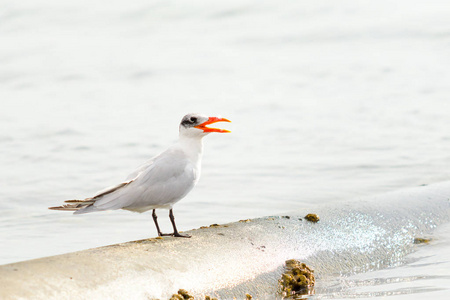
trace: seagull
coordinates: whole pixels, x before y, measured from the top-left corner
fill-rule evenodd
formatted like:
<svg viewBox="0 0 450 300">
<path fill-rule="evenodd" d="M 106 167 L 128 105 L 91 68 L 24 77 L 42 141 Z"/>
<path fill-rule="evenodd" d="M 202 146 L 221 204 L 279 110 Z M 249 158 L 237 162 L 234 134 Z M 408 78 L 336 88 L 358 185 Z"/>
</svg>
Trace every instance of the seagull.
<svg viewBox="0 0 450 300">
<path fill-rule="evenodd" d="M 201 161 L 203 149 L 202 138 L 212 132 L 226 133 L 231 131 L 222 129 L 212 128 L 205 126 L 218 122 L 231 122 L 227 119 L 219 117 L 209 117 L 199 114 L 188 114 L 183 117 L 179 127 L 179 139 L 174 145 L 145 163 L 128 176 L 125 181 L 101 191 L 94 196 L 83 200 L 67 200 L 65 205 L 48 208 L 53 210 L 72 211 L 76 214 L 80 214 L 101 211 L 122 209 L 141 213 L 153 209 L 152 216 L 159 236 L 190 237 L 189 235 L 180 234 L 177 229 L 173 212 L 173 205 L 183 198 L 189 193 L 199 180 L 201 171 Z M 156 209 L 169 209 L 169 216 L 174 232 L 170 234 L 162 234 L 157 221 Z"/>
</svg>

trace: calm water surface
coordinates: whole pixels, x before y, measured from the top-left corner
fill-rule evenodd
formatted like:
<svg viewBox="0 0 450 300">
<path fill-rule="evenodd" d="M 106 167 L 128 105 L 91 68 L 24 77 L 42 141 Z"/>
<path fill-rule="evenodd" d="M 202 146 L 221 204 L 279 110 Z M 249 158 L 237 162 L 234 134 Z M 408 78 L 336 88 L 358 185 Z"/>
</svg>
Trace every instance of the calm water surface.
<svg viewBox="0 0 450 300">
<path fill-rule="evenodd" d="M 0 195 L 0 264 L 155 236 L 150 214 L 136 214 L 120 211 L 74 216 L 69 213 L 49 211 L 47 207 L 60 204 L 62 200 L 87 197 L 99 190 L 122 180 L 139 165 L 176 141 L 179 121 L 185 113 L 196 112 L 227 117 L 234 123 L 223 125 L 233 133 L 211 135 L 206 138 L 202 177 L 197 187 L 174 208 L 178 226 L 184 231 L 204 225 L 292 211 L 296 209 L 450 179 L 450 22 L 450 5 L 443 1 L 430 1 L 425 5 L 420 1 L 339 1 L 288 1 L 282 5 L 275 1 L 192 1 L 135 1 L 131 4 L 125 1 L 78 1 L 69 3 L 49 0 L 29 1 L 3 1 L 0 17 Z M 412 296 L 445 298 L 450 283 L 448 226 L 431 245 L 423 246 L 403 265 L 349 277 L 338 276 L 326 282 L 316 297 L 340 298 L 369 297 L 392 295 L 399 299 Z M 162 226 L 168 230 L 171 226 L 160 211 Z"/>
</svg>

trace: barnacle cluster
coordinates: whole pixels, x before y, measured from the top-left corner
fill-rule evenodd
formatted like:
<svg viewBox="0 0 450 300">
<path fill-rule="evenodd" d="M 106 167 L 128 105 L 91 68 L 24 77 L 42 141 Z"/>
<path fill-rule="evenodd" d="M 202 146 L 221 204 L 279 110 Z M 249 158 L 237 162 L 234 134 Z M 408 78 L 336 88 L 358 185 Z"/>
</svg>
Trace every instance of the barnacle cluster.
<svg viewBox="0 0 450 300">
<path fill-rule="evenodd" d="M 283 297 L 292 297 L 296 295 L 301 295 L 310 294 L 314 291 L 312 289 L 315 283 L 314 270 L 309 267 L 305 264 L 293 259 L 285 261 L 285 271 L 279 281 L 280 287 L 280 292 Z"/>
<path fill-rule="evenodd" d="M 313 214 L 309 213 L 311 214 L 307 214 L 304 218 L 308 221 L 315 223 L 317 223 L 320 219 L 318 215 L 317 214 Z"/>
<path fill-rule="evenodd" d="M 429 238 L 414 238 L 414 239 L 413 243 L 416 244 L 427 244 L 432 240 Z"/>
<path fill-rule="evenodd" d="M 189 294 L 186 290 L 182 289 L 179 289 L 177 294 L 173 294 L 172 297 L 168 300 L 193 300 L 194 298 L 193 296 Z"/>
<path fill-rule="evenodd" d="M 194 300 L 194 298 L 193 296 L 189 294 L 189 292 L 183 289 L 179 289 L 177 293 L 178 294 L 173 294 L 171 298 L 168 300 Z M 207 295 L 205 296 L 205 300 L 217 300 L 217 298 L 213 298 Z"/>
</svg>

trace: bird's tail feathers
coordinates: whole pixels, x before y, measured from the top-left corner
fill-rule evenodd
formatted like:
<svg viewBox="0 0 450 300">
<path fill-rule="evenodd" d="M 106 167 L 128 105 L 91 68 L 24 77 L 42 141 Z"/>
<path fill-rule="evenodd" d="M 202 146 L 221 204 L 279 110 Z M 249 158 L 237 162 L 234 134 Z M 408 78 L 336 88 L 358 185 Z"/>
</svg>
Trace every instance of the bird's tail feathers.
<svg viewBox="0 0 450 300">
<path fill-rule="evenodd" d="M 123 190 L 121 189 L 135 180 L 133 179 L 108 188 L 100 192 L 93 197 L 82 200 L 66 200 L 65 205 L 53 207 L 48 207 L 52 210 L 69 211 L 75 211 L 74 215 L 75 214 L 80 214 L 97 211 L 101 211 L 111 209 L 118 209 L 123 207 L 121 203 L 116 203 L 112 200 L 116 200 L 121 194 L 116 194 L 115 192 Z M 100 206 L 94 206 L 93 204 L 100 199 L 105 200 L 104 197 L 107 197 L 107 200 L 103 202 Z"/>
<path fill-rule="evenodd" d="M 60 206 L 53 207 L 49 207 L 49 209 L 53 210 L 70 211 L 77 211 L 84 208 L 89 206 L 96 202 L 90 199 L 86 199 L 84 200 L 66 200 L 65 203 L 71 203 Z"/>
</svg>

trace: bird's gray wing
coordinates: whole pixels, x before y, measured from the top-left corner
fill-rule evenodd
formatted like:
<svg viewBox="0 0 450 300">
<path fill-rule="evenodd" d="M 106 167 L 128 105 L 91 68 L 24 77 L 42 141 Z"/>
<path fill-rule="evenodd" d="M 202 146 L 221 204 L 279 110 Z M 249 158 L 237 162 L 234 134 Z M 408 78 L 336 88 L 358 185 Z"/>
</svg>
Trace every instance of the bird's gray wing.
<svg viewBox="0 0 450 300">
<path fill-rule="evenodd" d="M 88 207 L 86 207 L 75 213 L 79 214 L 96 211 L 111 210 L 120 209 L 124 208 L 137 211 L 144 211 L 151 206 L 169 206 L 185 196 L 192 188 L 195 184 L 197 175 L 183 152 L 176 149 L 169 149 L 149 161 L 132 173 L 129 177 L 135 176 L 135 177 L 123 183 L 103 191 L 93 197 L 94 202 Z"/>
</svg>

